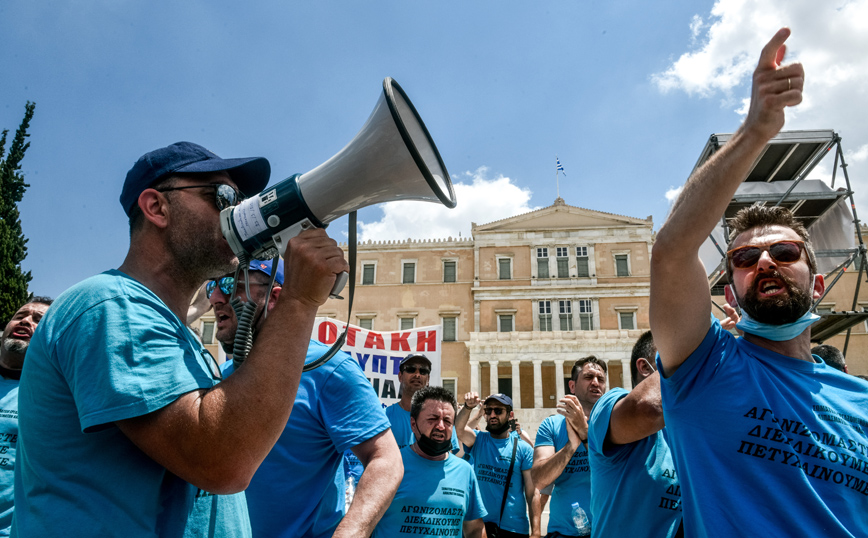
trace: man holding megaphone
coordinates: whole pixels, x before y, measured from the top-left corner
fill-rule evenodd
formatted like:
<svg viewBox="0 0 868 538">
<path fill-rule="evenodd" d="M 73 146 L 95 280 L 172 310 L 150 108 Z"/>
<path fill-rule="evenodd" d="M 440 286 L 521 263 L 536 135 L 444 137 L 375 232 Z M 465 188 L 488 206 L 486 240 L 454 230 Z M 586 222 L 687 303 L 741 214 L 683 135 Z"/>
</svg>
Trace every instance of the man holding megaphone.
<svg viewBox="0 0 868 538">
<path fill-rule="evenodd" d="M 222 276 L 236 267 L 239 261 L 220 233 L 219 211 L 263 190 L 271 169 L 265 158 L 223 159 L 196 144 L 182 142 L 147 153 L 128 172 L 120 200 L 130 220 L 130 250 L 122 266 L 76 284 L 57 299 L 33 336 L 20 388 L 20 437 L 16 470 L 14 536 L 61 536 L 76 528 L 93 536 L 249 536 L 250 529 L 243 495 L 230 495 L 244 490 L 282 432 L 293 408 L 317 308 L 325 302 L 338 274 L 349 270 L 341 249 L 321 229 L 305 231 L 287 243 L 287 280 L 243 368 L 221 383 L 216 363 L 185 325 L 190 299 L 204 281 Z"/>
</svg>

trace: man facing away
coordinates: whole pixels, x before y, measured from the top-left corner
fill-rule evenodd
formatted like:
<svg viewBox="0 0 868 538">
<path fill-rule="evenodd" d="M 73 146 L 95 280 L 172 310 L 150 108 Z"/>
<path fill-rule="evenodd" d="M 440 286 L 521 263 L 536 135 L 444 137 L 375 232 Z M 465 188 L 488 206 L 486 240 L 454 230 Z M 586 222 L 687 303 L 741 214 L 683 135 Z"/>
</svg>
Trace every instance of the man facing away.
<svg viewBox="0 0 868 538">
<path fill-rule="evenodd" d="M 30 299 L 18 309 L 5 327 L 0 338 L 0 536 L 9 536 L 14 506 L 14 478 L 15 458 L 18 435 L 18 397 L 19 383 L 27 350 L 35 329 L 52 302 L 50 298 L 37 296 Z"/>
<path fill-rule="evenodd" d="M 656 350 L 651 332 L 647 331 L 641 335 L 633 347 L 630 366 L 633 383 L 632 392 L 619 387 L 610 390 L 596 402 L 590 416 L 588 434 L 588 444 L 591 473 L 591 511 L 593 515 L 592 537 L 606 537 L 621 536 L 634 538 L 649 537 L 671 538 L 683 535 L 679 485 L 668 444 L 665 438 L 659 376 L 654 365 Z"/>
<path fill-rule="evenodd" d="M 553 483 L 547 538 L 590 536 L 592 524 L 590 510 L 590 470 L 587 447 L 588 418 L 593 406 L 605 392 L 607 369 L 606 363 L 593 355 L 577 360 L 572 368 L 569 388 L 571 393 L 560 400 L 557 409 L 558 414 L 547 417 L 538 428 L 535 442 L 532 475 L 534 485 L 541 490 Z"/>
<path fill-rule="evenodd" d="M 654 243 L 651 272 L 650 320 L 657 348 L 666 429 L 681 485 L 685 536 L 864 536 L 868 525 L 868 479 L 868 385 L 811 357 L 810 324 L 818 317 L 810 312 L 812 302 L 824 294 L 824 280 L 818 269 L 805 229 L 786 208 L 752 206 L 735 215 L 725 263 L 731 283 L 725 293 L 729 304 L 742 307 L 741 339 L 728 334 L 710 315 L 711 302 L 706 273 L 698 255 L 700 245 L 718 223 L 738 187 L 768 143 L 784 125 L 786 107 L 801 103 L 805 72 L 800 64 L 782 65 L 790 31 L 784 27 L 764 47 L 754 74 L 750 107 L 743 126 L 688 181 Z"/>
<path fill-rule="evenodd" d="M 373 538 L 391 538 L 405 536 L 425 537 L 462 536 L 469 538 L 482 538 L 486 537 L 483 519 L 487 512 L 481 497 L 475 474 L 467 462 L 451 453 L 456 403 L 452 393 L 441 387 L 425 387 L 415 392 L 411 407 L 411 425 L 416 441 L 401 450 L 404 472 L 404 477 L 390 505 L 374 531 Z"/>
<path fill-rule="evenodd" d="M 399 452 L 380 402 L 355 360 L 346 353 L 340 352 L 323 365 L 303 374 L 292 413 L 278 441 L 253 477 L 245 493 L 254 537 L 271 538 L 280 537 L 369 536 L 401 481 L 402 471 Z M 225 349 L 231 350 L 238 331 L 238 322 L 234 311 L 228 303 L 233 290 L 243 302 L 252 301 L 256 306 L 254 321 L 254 350 L 258 344 L 259 331 L 280 297 L 285 276 L 282 259 L 277 264 L 274 287 L 269 290 L 274 260 L 253 260 L 249 263 L 248 280 L 227 276 L 208 283 L 206 290 L 218 321 L 216 336 Z M 343 453 L 351 449 L 364 467 L 353 502 L 345 517 L 345 497 L 343 482 L 335 484 L 336 473 L 343 477 Z M 315 361 L 329 349 L 323 345 L 311 340 L 306 361 Z M 237 375 L 248 367 L 234 359 L 224 364 L 223 376 Z"/>
<path fill-rule="evenodd" d="M 504 394 L 493 394 L 483 401 L 483 415 L 487 421 L 486 432 L 479 432 L 467 426 L 471 411 L 479 405 L 480 398 L 477 392 L 469 392 L 465 394 L 464 403 L 456 419 L 456 427 L 465 446 L 470 447 L 470 454 L 473 458 L 473 466 L 488 515 L 483 518 L 487 529 L 496 527 L 498 537 L 508 538 L 529 537 L 539 538 L 541 510 L 538 492 L 534 486 L 531 475 L 533 460 L 533 448 L 510 429 L 515 420 L 511 397 Z"/>
<path fill-rule="evenodd" d="M 411 445 L 417 441 L 410 425 L 410 412 L 414 395 L 419 390 L 428 386 L 433 363 L 422 353 L 410 353 L 400 361 L 398 379 L 400 387 L 400 400 L 386 408 L 386 414 L 391 424 L 392 429 L 399 448 Z M 461 452 L 457 434 L 454 430 L 451 437 L 453 445 L 452 449 L 453 453 Z"/>
<path fill-rule="evenodd" d="M 259 335 L 257 348 L 249 355 L 243 371 L 220 383 L 215 361 L 185 325 L 191 298 L 203 282 L 233 270 L 239 262 L 220 232 L 219 211 L 264 188 L 271 170 L 265 158 L 225 160 L 196 144 L 182 142 L 144 154 L 128 173 L 119 199 L 130 220 L 130 250 L 121 266 L 73 286 L 54 301 L 31 340 L 19 390 L 20 433 L 15 480 L 15 511 L 12 536 L 61 536 L 76 528 L 93 536 L 249 536 L 249 522 L 243 496 L 229 495 L 243 490 L 278 438 L 292 410 L 317 308 L 326 301 L 337 274 L 348 269 L 341 250 L 321 229 L 302 233 L 287 246 L 292 275 Z"/>
</svg>

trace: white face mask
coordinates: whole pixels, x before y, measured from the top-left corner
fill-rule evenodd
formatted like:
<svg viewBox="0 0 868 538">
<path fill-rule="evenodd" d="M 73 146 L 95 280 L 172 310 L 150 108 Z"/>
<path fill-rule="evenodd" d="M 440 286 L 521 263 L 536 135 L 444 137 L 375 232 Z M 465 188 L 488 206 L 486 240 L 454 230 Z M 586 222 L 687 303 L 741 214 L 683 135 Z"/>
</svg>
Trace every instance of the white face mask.
<svg viewBox="0 0 868 538">
<path fill-rule="evenodd" d="M 748 315 L 742 307 L 741 312 L 741 320 L 737 323 L 736 327 L 746 333 L 748 333 L 774 341 L 786 341 L 795 338 L 811 325 L 821 318 L 809 310 L 798 319 L 790 323 L 779 325 L 766 324 L 755 320 Z M 730 290 L 738 304 L 738 299 L 734 287 L 730 284 Z M 816 279 L 816 274 L 813 279 L 811 288 L 813 291 Z"/>
</svg>

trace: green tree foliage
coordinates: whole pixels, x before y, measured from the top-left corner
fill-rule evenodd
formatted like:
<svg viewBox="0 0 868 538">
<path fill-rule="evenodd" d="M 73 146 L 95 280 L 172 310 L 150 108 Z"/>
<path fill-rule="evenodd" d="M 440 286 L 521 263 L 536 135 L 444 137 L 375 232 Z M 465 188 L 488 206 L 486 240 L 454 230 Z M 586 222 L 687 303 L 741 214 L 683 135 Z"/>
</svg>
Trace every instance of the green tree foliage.
<svg viewBox="0 0 868 538">
<path fill-rule="evenodd" d="M 8 129 L 4 129 L 0 138 L 0 323 L 4 323 L 11 318 L 17 309 L 29 298 L 28 285 L 32 278 L 31 273 L 22 271 L 21 264 L 27 255 L 26 240 L 23 233 L 17 205 L 22 199 L 25 191 L 29 185 L 24 182 L 20 164 L 30 144 L 26 140 L 29 136 L 27 131 L 36 104 L 28 101 L 25 108 L 25 115 L 12 141 L 8 154 L 5 153 Z"/>
</svg>

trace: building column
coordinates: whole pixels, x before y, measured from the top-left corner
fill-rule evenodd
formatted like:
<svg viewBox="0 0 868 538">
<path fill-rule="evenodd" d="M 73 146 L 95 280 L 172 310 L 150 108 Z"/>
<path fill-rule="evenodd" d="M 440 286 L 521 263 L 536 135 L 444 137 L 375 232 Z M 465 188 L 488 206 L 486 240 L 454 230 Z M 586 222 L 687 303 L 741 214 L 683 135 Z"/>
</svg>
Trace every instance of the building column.
<svg viewBox="0 0 868 538">
<path fill-rule="evenodd" d="M 623 388 L 630 390 L 632 387 L 632 375 L 630 365 L 630 359 L 621 359 L 622 372 L 623 384 Z"/>
<path fill-rule="evenodd" d="M 554 360 L 555 366 L 555 372 L 556 376 L 555 380 L 556 394 L 556 398 L 558 402 L 565 396 L 563 381 L 564 375 L 563 370 L 564 360 L 560 359 Z"/>
<path fill-rule="evenodd" d="M 512 370 L 512 392 L 513 408 L 517 409 L 521 408 L 521 397 L 520 374 L 520 368 L 521 360 L 511 360 Z"/>
<path fill-rule="evenodd" d="M 486 394 L 481 394 L 481 397 L 484 398 L 491 394 L 498 393 L 498 360 L 490 360 L 489 363 L 490 371 L 489 392 Z"/>
<path fill-rule="evenodd" d="M 469 360 L 470 366 L 470 391 L 477 392 L 480 390 L 480 368 L 479 361 Z"/>
<path fill-rule="evenodd" d="M 537 359 L 533 359 L 533 368 L 534 376 L 533 374 L 534 398 L 534 409 L 543 409 L 542 384 L 542 379 L 541 370 L 542 360 Z"/>
</svg>

